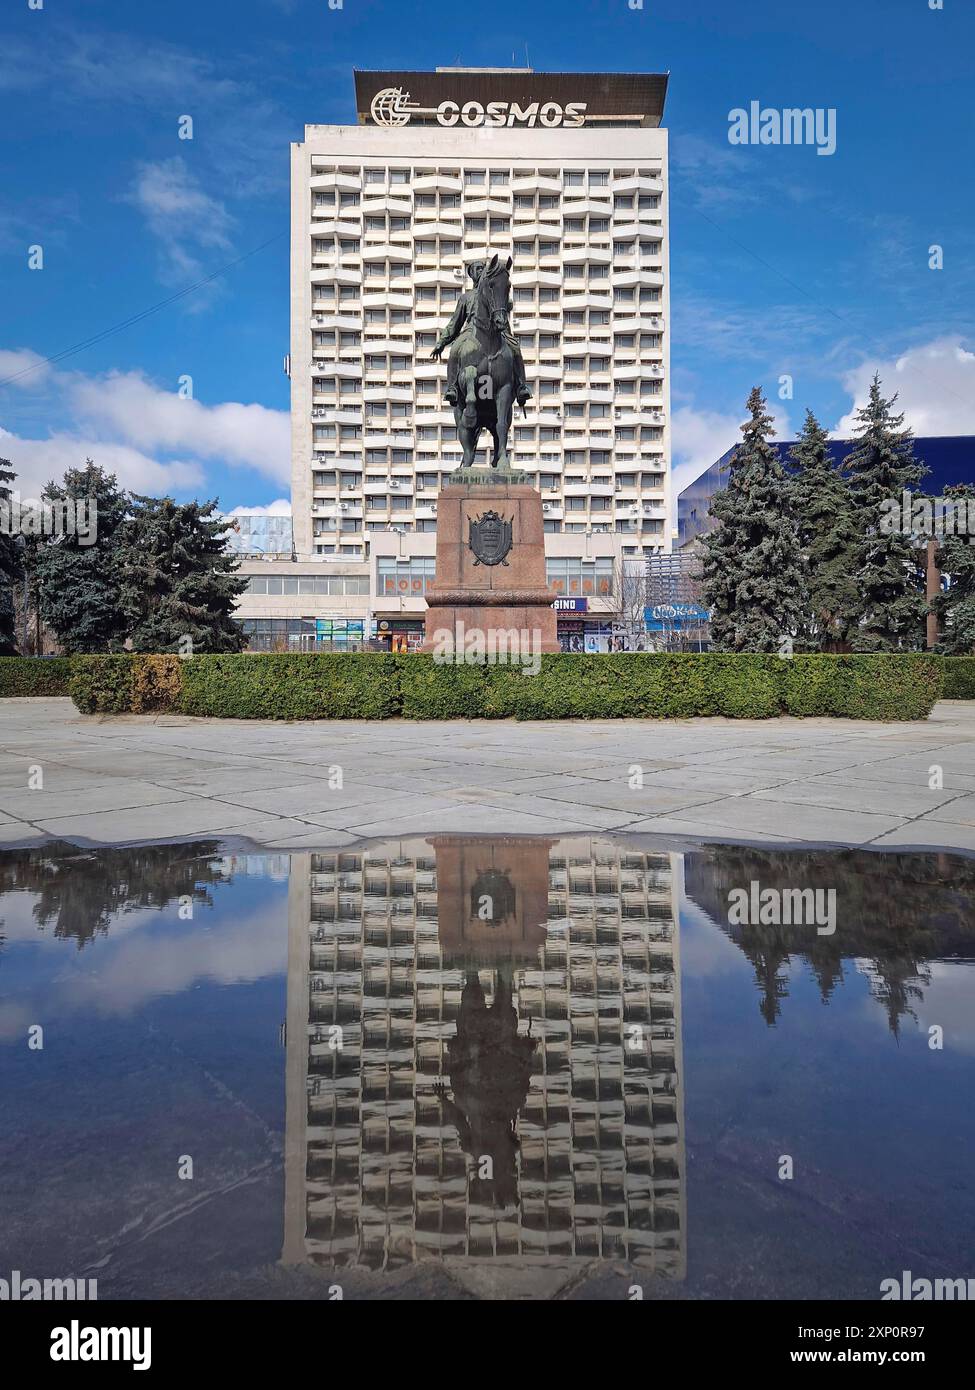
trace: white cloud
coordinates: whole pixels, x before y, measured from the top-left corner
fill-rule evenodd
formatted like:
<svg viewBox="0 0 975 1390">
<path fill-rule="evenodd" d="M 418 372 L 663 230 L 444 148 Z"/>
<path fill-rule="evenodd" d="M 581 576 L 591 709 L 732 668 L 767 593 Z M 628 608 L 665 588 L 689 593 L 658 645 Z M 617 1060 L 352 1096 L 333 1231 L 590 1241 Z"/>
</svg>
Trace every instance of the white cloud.
<svg viewBox="0 0 975 1390">
<path fill-rule="evenodd" d="M 288 413 L 260 405 L 229 402 L 208 405 L 161 388 L 140 372 L 112 372 L 100 377 L 51 370 L 45 383 L 50 393 L 50 415 L 67 421 L 45 437 L 31 438 L 13 428 L 0 428 L 0 455 L 9 458 L 18 472 L 17 487 L 24 497 L 35 493 L 53 478 L 60 478 L 68 467 L 81 467 L 88 456 L 117 476 L 122 487 L 157 495 L 206 488 L 206 463 L 217 462 L 287 484 L 290 479 L 290 430 Z M 37 356 L 26 348 L 16 352 L 0 351 L 0 362 L 12 357 L 28 365 Z"/>
<path fill-rule="evenodd" d="M 256 404 L 228 403 L 209 405 L 159 388 L 140 372 L 113 372 L 100 378 L 76 377 L 67 388 L 75 416 L 90 427 L 105 431 L 141 449 L 184 450 L 201 459 L 219 459 L 230 465 L 247 467 L 282 482 L 290 481 L 290 427 L 288 413 Z"/>
<path fill-rule="evenodd" d="M 11 386 L 21 389 L 26 389 L 42 384 L 49 377 L 51 369 L 42 356 L 30 349 L 0 349 L 0 382 L 6 382 Z"/>
<path fill-rule="evenodd" d="M 59 1013 L 102 1016 L 127 1015 L 159 995 L 177 995 L 206 981 L 231 986 L 280 975 L 287 967 L 280 934 L 269 930 L 266 908 L 248 915 L 221 913 L 210 918 L 208 909 L 207 930 L 201 933 L 170 928 L 163 945 L 150 928 L 158 926 L 162 915 L 158 910 L 137 910 L 135 929 L 124 930 L 128 914 L 118 914 L 106 936 L 97 937 L 83 953 L 72 942 L 40 932 L 35 923 L 24 921 L 17 938 L 45 942 L 60 959 L 59 969 L 45 993 Z M 24 1018 L 39 1018 L 37 999 L 0 1006 L 0 1042 L 9 1041 L 23 1030 Z M 33 906 L 33 895 L 27 895 L 20 916 Z"/>
<path fill-rule="evenodd" d="M 688 405 L 674 410 L 672 418 L 673 460 L 673 491 L 675 496 L 721 456 L 725 451 L 739 440 L 740 416 L 715 411 L 697 410 Z"/>
<path fill-rule="evenodd" d="M 740 426 L 747 417 L 744 412 L 736 414 L 707 410 L 698 410 L 691 406 L 681 406 L 672 413 L 673 462 L 672 476 L 674 497 L 734 445 L 741 441 Z M 792 432 L 788 415 L 772 408 L 776 438 L 792 438 Z"/>
<path fill-rule="evenodd" d="M 855 405 L 838 423 L 833 431 L 834 437 L 849 437 L 856 427 L 856 410 L 866 403 L 870 383 L 877 372 L 880 376 L 884 396 L 890 398 L 896 391 L 898 398 L 895 410 L 905 414 L 905 422 L 920 436 L 975 434 L 975 354 L 963 347 L 960 336 L 941 337 L 909 351 L 894 360 L 868 360 L 845 375 L 844 385 L 853 397 Z"/>
<path fill-rule="evenodd" d="M 164 495 L 189 488 L 199 488 L 204 481 L 204 472 L 194 460 L 158 460 L 126 445 L 81 434 L 57 433 L 42 439 L 24 438 L 0 428 L 0 455 L 9 459 L 18 475 L 13 485 L 24 498 L 38 495 L 50 480 L 60 480 L 68 469 L 83 467 L 87 458 L 91 458 L 108 472 L 116 475 L 121 486 L 136 492 Z"/>
<path fill-rule="evenodd" d="M 174 156 L 168 159 L 139 165 L 133 191 L 128 199 L 143 215 L 150 231 L 159 243 L 161 255 L 160 277 L 167 283 L 182 286 L 199 277 L 204 268 L 197 253 L 204 249 L 227 249 L 232 245 L 231 237 L 234 221 L 223 203 L 204 191 L 182 157 Z"/>
</svg>

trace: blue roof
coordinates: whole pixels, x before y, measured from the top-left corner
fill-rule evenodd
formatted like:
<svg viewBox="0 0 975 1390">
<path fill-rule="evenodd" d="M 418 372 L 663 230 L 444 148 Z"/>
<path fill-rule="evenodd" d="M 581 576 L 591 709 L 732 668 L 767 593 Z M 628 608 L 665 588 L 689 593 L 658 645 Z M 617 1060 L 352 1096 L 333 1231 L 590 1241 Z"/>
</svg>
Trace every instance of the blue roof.
<svg viewBox="0 0 975 1390">
<path fill-rule="evenodd" d="M 915 457 L 927 465 L 929 472 L 922 485 L 924 492 L 932 496 L 940 496 L 946 487 L 960 483 L 975 484 L 975 436 L 921 436 L 915 439 Z M 707 514 L 712 495 L 727 485 L 728 475 L 727 469 L 736 446 L 732 446 L 694 481 L 682 490 L 678 497 L 678 544 L 682 547 L 696 536 L 712 529 L 715 523 Z M 829 440 L 829 450 L 834 463 L 840 465 L 852 450 L 855 440 Z M 795 441 L 773 441 L 773 445 L 784 464 L 788 465 L 788 454 Z"/>
</svg>

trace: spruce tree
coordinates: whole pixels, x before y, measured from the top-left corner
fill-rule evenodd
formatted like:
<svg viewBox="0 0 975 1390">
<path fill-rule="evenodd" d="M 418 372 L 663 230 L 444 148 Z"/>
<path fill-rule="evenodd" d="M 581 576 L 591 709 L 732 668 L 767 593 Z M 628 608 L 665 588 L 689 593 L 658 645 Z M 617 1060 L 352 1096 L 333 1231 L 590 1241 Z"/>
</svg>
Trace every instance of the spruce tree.
<svg viewBox="0 0 975 1390">
<path fill-rule="evenodd" d="M 16 653 L 15 634 L 16 627 L 13 586 L 23 578 L 22 546 L 20 536 L 13 534 L 11 512 L 11 491 L 8 485 L 17 477 L 8 459 L 0 459 L 0 511 L 5 511 L 8 524 L 0 527 L 0 655 L 10 655 Z"/>
<path fill-rule="evenodd" d="M 39 611 L 65 653 L 97 653 L 119 648 L 126 637 L 126 620 L 120 605 L 120 566 L 119 543 L 128 505 L 127 494 L 118 486 L 116 478 L 87 458 L 84 468 L 67 470 L 61 484 L 49 483 L 42 494 L 42 501 L 49 504 L 85 502 L 95 538 L 91 543 L 77 534 L 67 534 L 41 545 L 37 550 L 34 569 Z"/>
<path fill-rule="evenodd" d="M 121 554 L 121 599 L 133 650 L 138 652 L 173 653 L 238 652 L 246 645 L 242 627 L 231 618 L 236 601 L 248 583 L 237 575 L 239 560 L 225 548 L 233 524 L 214 517 L 216 500 L 178 504 L 171 498 L 133 497 L 131 515 L 125 523 Z"/>
<path fill-rule="evenodd" d="M 760 388 L 755 387 L 747 400 L 751 418 L 742 426 L 743 441 L 732 455 L 728 485 L 713 497 L 709 513 L 721 524 L 703 540 L 703 597 L 712 612 L 711 633 L 714 650 L 775 653 L 783 650 L 783 644 L 798 634 L 808 603 L 796 521 L 792 513 L 790 487 L 779 459 L 769 440 L 775 428 Z"/>
<path fill-rule="evenodd" d="M 835 650 L 850 642 L 858 611 L 858 589 L 855 571 L 855 558 L 858 536 L 848 485 L 830 457 L 828 436 L 811 410 L 807 410 L 803 429 L 789 455 L 795 470 L 791 482 L 793 506 L 807 575 L 808 609 L 800 643 L 806 650 Z"/>
<path fill-rule="evenodd" d="M 855 559 L 859 596 L 857 625 L 851 639 L 855 651 L 876 652 L 924 648 L 926 607 L 921 561 L 912 536 L 890 526 L 883 504 L 900 506 L 904 490 L 916 489 L 929 470 L 913 456 L 914 432 L 903 426 L 904 416 L 891 413 L 897 395 L 889 401 L 882 397 L 879 376 L 874 376 L 867 404 L 858 410 L 854 448 L 844 461 L 859 537 Z"/>
<path fill-rule="evenodd" d="M 963 655 L 975 652 L 975 546 L 969 543 L 973 533 L 962 528 L 962 533 L 942 536 L 937 550 L 936 562 L 943 575 L 949 578 L 949 587 L 934 599 L 933 606 L 941 625 L 941 635 L 936 650 L 949 655 Z M 944 499 L 965 505 L 967 514 L 975 522 L 975 488 L 967 483 L 944 488 Z"/>
</svg>

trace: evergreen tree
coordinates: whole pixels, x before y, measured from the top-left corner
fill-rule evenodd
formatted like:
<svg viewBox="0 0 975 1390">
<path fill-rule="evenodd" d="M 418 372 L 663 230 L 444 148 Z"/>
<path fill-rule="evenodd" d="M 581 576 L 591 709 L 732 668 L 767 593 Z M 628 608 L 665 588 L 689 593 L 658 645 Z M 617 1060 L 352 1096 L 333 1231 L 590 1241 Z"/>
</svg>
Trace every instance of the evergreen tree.
<svg viewBox="0 0 975 1390">
<path fill-rule="evenodd" d="M 808 650 L 835 650 L 850 641 L 857 617 L 859 596 L 855 570 L 855 558 L 858 536 L 848 485 L 830 457 L 827 434 L 811 411 L 807 410 L 803 429 L 789 455 L 795 469 L 792 479 L 793 510 L 797 521 L 800 546 L 805 559 L 809 600 L 801 643 Z"/>
<path fill-rule="evenodd" d="M 941 634 L 937 650 L 948 655 L 963 655 L 975 652 L 975 546 L 969 544 L 970 534 L 943 535 L 937 548 L 936 562 L 943 575 L 949 576 L 949 587 L 934 599 L 933 606 L 941 625 Z M 968 483 L 944 488 L 944 497 L 956 503 L 963 502 L 969 516 L 975 520 L 975 488 Z"/>
<path fill-rule="evenodd" d="M 237 652 L 246 644 L 241 626 L 231 618 L 236 601 L 248 583 L 237 575 L 239 561 L 225 549 L 232 524 L 214 517 L 216 500 L 178 504 L 172 499 L 134 496 L 131 514 L 125 524 L 121 552 L 121 600 L 133 649 L 138 652 Z"/>
<path fill-rule="evenodd" d="M 896 395 L 889 401 L 882 397 L 878 375 L 870 386 L 868 404 L 857 411 L 858 425 L 855 446 L 844 462 L 859 535 L 856 557 L 859 606 L 858 623 L 851 642 L 856 651 L 872 652 L 924 648 L 926 604 L 918 551 L 910 535 L 891 526 L 883 504 L 900 506 L 904 490 L 917 489 L 928 469 L 913 456 L 913 431 L 903 427 L 904 416 L 891 414 Z"/>
<path fill-rule="evenodd" d="M 84 503 L 87 507 L 87 518 L 94 531 L 94 541 L 83 544 L 79 534 L 66 534 L 37 548 L 34 570 L 39 611 L 66 653 L 97 653 L 120 647 L 126 637 L 126 620 L 120 605 L 120 565 L 119 544 L 128 505 L 127 494 L 118 486 L 116 478 L 87 458 L 84 468 L 67 470 L 61 484 L 49 483 L 42 494 L 42 501 L 50 505 Z"/>
<path fill-rule="evenodd" d="M 15 610 L 13 596 L 13 585 L 23 577 L 21 537 L 13 534 L 11 523 L 11 491 L 8 485 L 17 477 L 8 459 L 0 459 L 0 513 L 5 511 L 7 524 L 0 527 L 0 655 L 10 655 L 15 653 Z"/>
<path fill-rule="evenodd" d="M 703 597 L 713 614 L 711 624 L 712 646 L 718 651 L 781 652 L 784 641 L 797 635 L 806 611 L 807 599 L 802 559 L 788 481 L 777 455 L 769 441 L 774 429 L 761 389 L 756 386 L 747 400 L 751 418 L 742 426 L 743 442 L 737 446 L 731 460 L 728 486 L 714 495 L 709 512 L 721 524 L 703 540 Z"/>
</svg>

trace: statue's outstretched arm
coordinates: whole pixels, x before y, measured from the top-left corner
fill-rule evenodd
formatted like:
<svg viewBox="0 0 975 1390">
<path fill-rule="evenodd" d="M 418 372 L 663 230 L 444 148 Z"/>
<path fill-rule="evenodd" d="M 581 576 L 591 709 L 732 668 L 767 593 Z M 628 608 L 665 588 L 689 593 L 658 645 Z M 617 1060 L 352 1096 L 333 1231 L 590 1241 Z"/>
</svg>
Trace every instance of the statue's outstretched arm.
<svg viewBox="0 0 975 1390">
<path fill-rule="evenodd" d="M 466 297 L 462 297 L 458 302 L 450 319 L 441 334 L 434 351 L 438 354 L 453 342 L 460 334 L 466 321 L 467 315 Z"/>
</svg>

